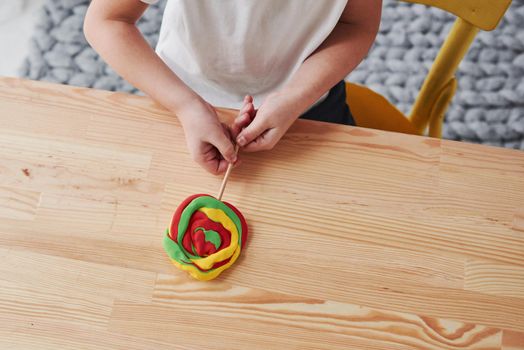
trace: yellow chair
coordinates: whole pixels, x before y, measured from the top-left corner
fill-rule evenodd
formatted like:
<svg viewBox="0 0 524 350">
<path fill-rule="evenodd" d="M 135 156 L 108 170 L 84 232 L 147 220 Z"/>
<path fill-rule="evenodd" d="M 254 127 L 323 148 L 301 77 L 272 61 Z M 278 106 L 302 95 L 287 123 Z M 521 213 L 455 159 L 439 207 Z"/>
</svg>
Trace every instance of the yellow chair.
<svg viewBox="0 0 524 350">
<path fill-rule="evenodd" d="M 495 29 L 512 1 L 510 0 L 402 0 L 407 2 L 423 4 L 439 8 L 458 16 L 448 36 L 440 50 L 425 80 L 408 118 L 381 95 L 361 85 L 346 82 L 347 100 L 357 125 L 363 127 L 420 135 L 424 134 L 428 129 L 428 135 L 432 137 L 441 137 L 443 119 L 448 106 L 457 88 L 457 83 L 454 74 L 459 64 L 464 57 L 479 30 L 489 31 Z"/>
</svg>

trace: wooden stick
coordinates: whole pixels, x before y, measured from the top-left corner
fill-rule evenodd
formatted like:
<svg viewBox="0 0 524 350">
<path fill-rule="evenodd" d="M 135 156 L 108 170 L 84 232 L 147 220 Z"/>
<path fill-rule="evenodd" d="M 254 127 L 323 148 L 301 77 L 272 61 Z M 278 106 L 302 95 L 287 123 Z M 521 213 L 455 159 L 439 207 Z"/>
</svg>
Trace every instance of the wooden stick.
<svg viewBox="0 0 524 350">
<path fill-rule="evenodd" d="M 221 185 L 218 194 L 217 198 L 220 202 L 221 201 L 227 182 L 231 172 L 233 168 L 233 163 L 229 163 Z M 235 154 L 238 154 L 239 147 L 237 144 L 235 147 Z"/>
<path fill-rule="evenodd" d="M 221 185 L 219 191 L 217 198 L 220 202 L 221 201 L 227 182 L 233 167 L 233 163 L 229 163 L 225 174 Z M 243 110 L 246 105 L 246 100 L 248 96 L 246 96 L 244 100 L 244 104 L 240 110 L 238 116 L 241 116 Z M 238 154 L 239 149 L 239 145 L 235 143 L 235 154 Z M 251 99 L 250 103 L 254 102 L 253 101 L 252 96 Z"/>
</svg>

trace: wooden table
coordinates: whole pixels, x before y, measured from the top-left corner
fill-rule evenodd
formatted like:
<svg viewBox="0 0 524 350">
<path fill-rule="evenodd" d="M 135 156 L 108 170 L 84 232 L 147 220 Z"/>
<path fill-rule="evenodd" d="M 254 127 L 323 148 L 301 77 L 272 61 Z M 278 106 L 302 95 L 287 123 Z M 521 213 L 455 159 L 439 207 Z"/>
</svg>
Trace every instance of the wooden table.
<svg viewBox="0 0 524 350">
<path fill-rule="evenodd" d="M 215 193 L 221 180 L 200 169 L 188 156 L 181 127 L 175 118 L 146 97 L 2 78 L 0 82 L 0 349 L 485 349 L 524 349 L 524 152 L 300 120 L 272 152 L 243 155 L 244 164 L 233 172 L 224 199 L 235 204 L 247 217 L 251 231 L 251 243 L 234 266 L 213 282 L 197 282 L 171 266 L 162 248 L 162 236 L 176 205 L 191 193 Z"/>
</svg>

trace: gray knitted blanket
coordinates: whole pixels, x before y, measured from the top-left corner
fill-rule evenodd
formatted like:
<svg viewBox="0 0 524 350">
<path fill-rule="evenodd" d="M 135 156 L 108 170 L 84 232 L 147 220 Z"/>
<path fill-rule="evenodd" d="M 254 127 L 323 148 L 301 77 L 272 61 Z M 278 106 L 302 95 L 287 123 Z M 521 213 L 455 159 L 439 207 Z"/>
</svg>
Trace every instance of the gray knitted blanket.
<svg viewBox="0 0 524 350">
<path fill-rule="evenodd" d="M 524 0 L 515 0 L 496 31 L 480 33 L 458 72 L 459 88 L 446 117 L 444 138 L 502 146 L 524 150 Z M 381 93 L 404 112 L 408 112 L 433 60 L 453 21 L 453 17 L 437 9 L 385 0 L 381 28 L 375 44 L 368 57 L 349 77 L 351 81 L 362 83 Z M 21 69 L 21 76 L 34 79 L 102 89 L 135 92 L 137 91 L 110 69 L 88 45 L 82 33 L 82 24 L 89 0 L 47 0 L 41 11 L 30 47 L 30 52 Z M 165 0 L 148 9 L 137 25 L 153 47 L 156 43 Z"/>
</svg>

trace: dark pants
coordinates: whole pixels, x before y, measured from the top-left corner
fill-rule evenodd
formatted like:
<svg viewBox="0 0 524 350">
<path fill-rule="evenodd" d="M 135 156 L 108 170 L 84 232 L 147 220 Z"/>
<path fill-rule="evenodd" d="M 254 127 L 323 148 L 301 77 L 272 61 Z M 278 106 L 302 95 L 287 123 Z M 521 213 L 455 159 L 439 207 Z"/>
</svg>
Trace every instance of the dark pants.
<svg viewBox="0 0 524 350">
<path fill-rule="evenodd" d="M 302 115 L 300 118 L 305 119 L 323 121 L 333 123 L 348 125 L 356 125 L 346 102 L 346 97 L 345 82 L 341 81 L 330 90 L 327 97 L 321 102 Z"/>
</svg>

